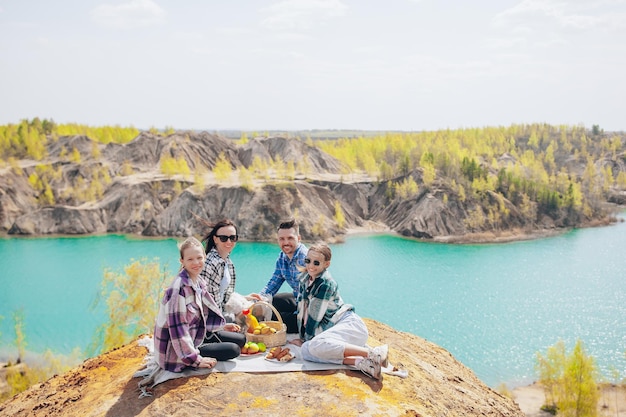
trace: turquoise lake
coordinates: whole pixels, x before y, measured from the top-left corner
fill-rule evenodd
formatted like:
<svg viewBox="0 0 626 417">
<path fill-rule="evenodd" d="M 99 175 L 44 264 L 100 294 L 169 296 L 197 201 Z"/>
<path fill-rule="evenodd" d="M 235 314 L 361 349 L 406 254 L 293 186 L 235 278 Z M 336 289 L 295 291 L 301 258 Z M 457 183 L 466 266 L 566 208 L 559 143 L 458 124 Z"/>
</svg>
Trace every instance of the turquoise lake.
<svg viewBox="0 0 626 417">
<path fill-rule="evenodd" d="M 575 230 L 556 237 L 514 243 L 479 245 L 451 245 L 421 242 L 388 235 L 352 236 L 345 243 L 333 245 L 332 275 L 338 282 L 344 300 L 355 305 L 359 314 L 388 324 L 399 330 L 415 334 L 444 347 L 493 388 L 504 382 L 510 387 L 528 384 L 535 380 L 535 355 L 562 339 L 570 349 L 579 338 L 607 378 L 614 367 L 626 377 L 626 222 L 607 227 Z M 15 358 L 13 312 L 22 308 L 28 351 L 41 352 L 46 349 L 65 354 L 77 346 L 84 350 L 92 339 L 96 328 L 105 319 L 102 308 L 91 309 L 106 267 L 118 272 L 133 260 L 156 258 L 174 274 L 178 269 L 178 253 L 175 239 L 142 239 L 116 235 L 107 236 L 0 239 L 0 343 L 0 359 Z M 237 270 L 237 291 L 243 294 L 259 291 L 270 276 L 279 250 L 276 244 L 239 242 L 231 255 Z"/>
</svg>

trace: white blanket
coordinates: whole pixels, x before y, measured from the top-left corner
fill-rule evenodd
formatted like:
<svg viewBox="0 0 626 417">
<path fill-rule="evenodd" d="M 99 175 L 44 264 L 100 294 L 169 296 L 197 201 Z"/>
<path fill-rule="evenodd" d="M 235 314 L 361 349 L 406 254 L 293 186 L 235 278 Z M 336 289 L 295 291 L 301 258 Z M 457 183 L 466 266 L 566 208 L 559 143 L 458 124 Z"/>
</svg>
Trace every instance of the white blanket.
<svg viewBox="0 0 626 417">
<path fill-rule="evenodd" d="M 226 361 L 218 361 L 216 366 L 212 369 L 204 368 L 190 368 L 178 373 L 167 371 L 160 368 L 154 358 L 154 350 L 153 339 L 149 337 L 144 337 L 137 342 L 148 349 L 148 353 L 145 359 L 146 367 L 135 373 L 133 377 L 143 377 L 139 384 L 143 396 L 150 395 L 146 390 L 168 380 L 185 377 L 204 375 L 214 372 L 247 372 L 251 373 L 274 372 L 315 371 L 337 369 L 356 369 L 347 365 L 341 365 L 303 361 L 299 346 L 289 344 L 287 346 L 295 357 L 288 362 L 283 362 L 265 359 L 265 353 L 250 355 L 242 355 L 234 359 Z M 404 377 L 408 375 L 404 370 L 394 370 L 390 364 L 387 368 L 383 368 L 383 373 Z M 291 339 L 288 334 L 287 340 Z"/>
</svg>

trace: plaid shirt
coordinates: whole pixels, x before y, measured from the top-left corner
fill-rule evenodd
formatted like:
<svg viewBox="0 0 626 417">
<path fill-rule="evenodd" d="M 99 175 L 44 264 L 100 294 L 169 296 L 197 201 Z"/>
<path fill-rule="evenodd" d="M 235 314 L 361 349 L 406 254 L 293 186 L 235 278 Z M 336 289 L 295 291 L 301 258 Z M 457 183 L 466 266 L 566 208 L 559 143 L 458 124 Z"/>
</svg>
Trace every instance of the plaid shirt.
<svg viewBox="0 0 626 417">
<path fill-rule="evenodd" d="M 186 270 L 183 269 L 166 290 L 160 305 L 154 333 L 154 343 L 157 362 L 162 369 L 174 372 L 181 372 L 186 366 L 197 367 L 201 357 L 197 348 L 203 341 L 207 331 L 214 331 L 222 327 L 225 321 L 217 305 L 207 290 L 206 284 L 202 279 L 198 280 L 198 286 L 195 290 Z"/>
<path fill-rule="evenodd" d="M 283 283 L 286 281 L 293 291 L 294 297 L 296 300 L 299 292 L 299 282 L 298 278 L 300 271 L 296 268 L 299 266 L 304 266 L 304 260 L 308 252 L 307 247 L 300 242 L 291 259 L 281 251 L 277 260 L 274 273 L 260 294 L 274 296 L 280 289 Z"/>
<path fill-rule="evenodd" d="M 344 303 L 338 291 L 338 286 L 327 269 L 309 286 L 308 283 L 310 276 L 307 272 L 302 273 L 299 278 L 300 283 L 299 288 L 300 294 L 297 299 L 298 307 L 297 323 L 298 325 L 300 338 L 304 341 L 310 340 L 320 333 L 334 326 L 334 325 L 346 311 L 354 311 L 354 306 Z"/>
<path fill-rule="evenodd" d="M 224 306 L 234 291 L 236 278 L 234 265 L 231 261 L 229 256 L 225 259 L 219 256 L 218 251 L 214 248 L 209 251 L 204 266 L 199 276 L 204 279 L 208 286 L 208 291 L 219 306 L 221 311 L 224 311 Z M 219 294 L 220 285 L 226 265 L 228 265 L 231 280 L 222 300 Z"/>
</svg>

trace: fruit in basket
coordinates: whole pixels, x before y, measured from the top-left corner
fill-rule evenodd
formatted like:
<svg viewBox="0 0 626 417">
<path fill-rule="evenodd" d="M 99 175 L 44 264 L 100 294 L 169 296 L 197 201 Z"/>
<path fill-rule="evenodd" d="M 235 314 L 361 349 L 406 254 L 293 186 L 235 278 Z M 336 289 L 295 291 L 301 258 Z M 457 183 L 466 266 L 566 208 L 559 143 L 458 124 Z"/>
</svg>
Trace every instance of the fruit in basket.
<svg viewBox="0 0 626 417">
<path fill-rule="evenodd" d="M 271 329 L 273 329 L 267 326 L 266 326 L 261 329 L 261 334 L 265 335 L 270 334 L 271 334 Z"/>
<path fill-rule="evenodd" d="M 254 331 L 259 325 L 257 318 L 253 315 L 251 313 L 250 309 L 244 309 L 242 312 L 245 316 L 246 323 L 248 327 L 248 331 L 249 333 L 253 333 Z"/>
</svg>

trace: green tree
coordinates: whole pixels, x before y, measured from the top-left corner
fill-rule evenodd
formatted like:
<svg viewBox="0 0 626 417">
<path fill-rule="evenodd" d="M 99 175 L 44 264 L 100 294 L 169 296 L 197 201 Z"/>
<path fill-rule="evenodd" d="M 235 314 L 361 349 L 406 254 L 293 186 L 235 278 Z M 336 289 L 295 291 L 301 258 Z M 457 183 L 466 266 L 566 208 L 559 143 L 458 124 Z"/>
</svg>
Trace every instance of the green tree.
<svg viewBox="0 0 626 417">
<path fill-rule="evenodd" d="M 213 169 L 213 173 L 216 179 L 220 181 L 227 181 L 231 176 L 232 172 L 232 168 L 230 163 L 225 157 L 224 153 L 220 153 Z"/>
<path fill-rule="evenodd" d="M 559 410 L 559 415 L 567 417 L 593 417 L 597 416 L 599 393 L 596 381 L 598 373 L 594 358 L 586 354 L 582 341 L 578 340 L 571 354 L 567 358 L 563 375 L 562 387 L 563 391 L 557 403 Z"/>
<path fill-rule="evenodd" d="M 539 381 L 544 388 L 547 403 L 541 409 L 555 413 L 558 409 L 558 414 L 567 417 L 595 417 L 597 413 L 599 394 L 597 383 L 598 372 L 594 358 L 586 354 L 582 341 L 578 339 L 570 355 L 566 353 L 564 341 L 559 341 L 553 346 L 548 348 L 546 356 L 537 353 L 536 369 L 539 373 Z"/>
<path fill-rule="evenodd" d="M 18 351 L 18 363 L 22 362 L 25 356 L 26 348 L 27 344 L 24 331 L 24 311 L 22 307 L 13 313 L 15 337 L 15 345 Z"/>
<path fill-rule="evenodd" d="M 161 268 L 157 258 L 151 261 L 144 258 L 125 266 L 122 272 L 105 269 L 99 296 L 94 304 L 95 308 L 102 300 L 106 300 L 106 306 L 108 321 L 100 326 L 97 330 L 89 350 L 91 354 L 97 354 L 108 351 L 128 343 L 138 336 L 144 333 L 152 333 L 158 308 L 164 285 L 168 276 L 167 268 Z"/>
<path fill-rule="evenodd" d="M 338 200 L 336 200 L 334 205 L 334 209 L 335 213 L 334 214 L 334 218 L 339 228 L 343 228 L 345 223 L 345 217 L 341 204 Z"/>
</svg>

